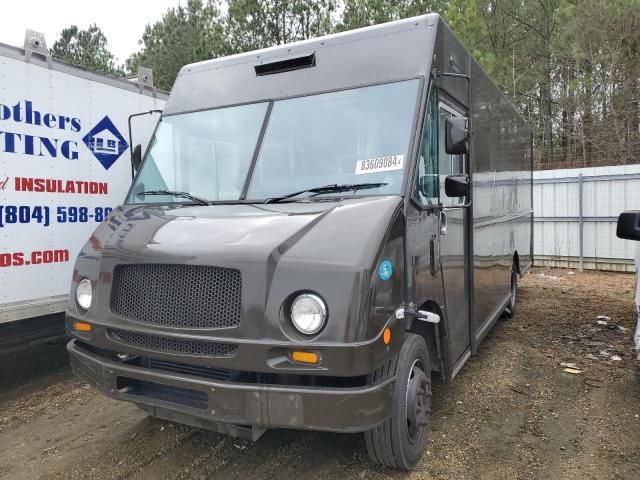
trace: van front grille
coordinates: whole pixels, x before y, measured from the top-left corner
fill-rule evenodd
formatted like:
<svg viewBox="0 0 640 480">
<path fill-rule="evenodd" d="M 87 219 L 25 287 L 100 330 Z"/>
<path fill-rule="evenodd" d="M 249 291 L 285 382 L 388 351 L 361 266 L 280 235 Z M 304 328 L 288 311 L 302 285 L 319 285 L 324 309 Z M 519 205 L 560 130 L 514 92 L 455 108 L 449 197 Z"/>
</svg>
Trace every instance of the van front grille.
<svg viewBox="0 0 640 480">
<path fill-rule="evenodd" d="M 150 351 L 212 357 L 231 357 L 237 352 L 237 345 L 224 343 L 200 341 L 187 340 L 179 338 L 163 337 L 117 329 L 108 329 L 108 337 L 119 343 Z"/>
<path fill-rule="evenodd" d="M 114 271 L 111 298 L 111 309 L 116 315 L 150 324 L 182 328 L 224 328 L 235 327 L 240 324 L 242 309 L 242 280 L 240 271 L 236 269 L 206 266 L 167 264 L 134 264 L 117 266 Z"/>
<path fill-rule="evenodd" d="M 167 371 L 169 372 L 196 376 L 218 381 L 228 381 L 232 378 L 233 371 L 228 369 L 216 368 L 204 366 L 192 365 L 151 358 L 147 360 L 147 366 L 152 369 Z"/>
</svg>

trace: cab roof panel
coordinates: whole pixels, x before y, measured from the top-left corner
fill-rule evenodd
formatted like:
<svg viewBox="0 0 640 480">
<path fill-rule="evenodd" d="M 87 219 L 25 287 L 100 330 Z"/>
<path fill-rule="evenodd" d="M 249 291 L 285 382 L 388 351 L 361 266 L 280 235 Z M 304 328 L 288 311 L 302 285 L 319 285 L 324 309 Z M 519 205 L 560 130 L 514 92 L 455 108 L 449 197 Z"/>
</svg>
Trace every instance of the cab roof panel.
<svg viewBox="0 0 640 480">
<path fill-rule="evenodd" d="M 421 77 L 427 75 L 431 67 L 437 28 L 440 18 L 436 13 L 350 31 L 193 64 L 183 67 L 178 75 L 165 110 L 165 115 L 309 94 Z M 255 66 L 268 70 L 266 74 L 257 75 Z M 269 70 L 288 70 L 269 74 Z"/>
</svg>

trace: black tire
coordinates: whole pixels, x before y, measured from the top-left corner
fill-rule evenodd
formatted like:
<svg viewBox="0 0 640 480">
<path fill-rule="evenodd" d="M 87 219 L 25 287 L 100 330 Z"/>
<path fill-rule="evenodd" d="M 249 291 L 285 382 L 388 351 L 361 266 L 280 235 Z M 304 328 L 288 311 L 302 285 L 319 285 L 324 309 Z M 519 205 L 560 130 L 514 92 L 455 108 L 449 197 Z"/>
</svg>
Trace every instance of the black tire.
<svg viewBox="0 0 640 480">
<path fill-rule="evenodd" d="M 423 336 L 408 333 L 399 354 L 372 374 L 369 380 L 376 382 L 394 375 L 396 379 L 394 390 L 391 416 L 386 421 L 364 434 L 368 454 L 374 462 L 390 468 L 408 470 L 413 469 L 421 458 L 426 444 L 426 435 L 431 407 L 431 375 L 429 353 Z"/>
<path fill-rule="evenodd" d="M 519 294 L 518 289 L 518 275 L 516 271 L 512 269 L 511 278 L 511 286 L 510 297 L 509 302 L 505 310 L 505 318 L 511 318 L 516 315 L 517 309 L 517 303 Z"/>
</svg>

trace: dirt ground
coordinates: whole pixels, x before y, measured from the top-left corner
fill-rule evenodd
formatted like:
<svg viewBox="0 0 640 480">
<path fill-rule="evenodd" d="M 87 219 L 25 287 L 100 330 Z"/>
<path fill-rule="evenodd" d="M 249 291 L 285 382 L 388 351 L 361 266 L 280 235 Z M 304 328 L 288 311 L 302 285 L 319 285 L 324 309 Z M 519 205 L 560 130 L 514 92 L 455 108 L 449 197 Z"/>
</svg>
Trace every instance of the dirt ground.
<svg viewBox="0 0 640 480">
<path fill-rule="evenodd" d="M 389 478 L 436 479 L 640 479 L 640 364 L 631 348 L 635 309 L 633 304 L 634 276 L 626 274 L 590 273 L 535 269 L 521 280 L 519 311 L 513 320 L 499 322 L 452 384 L 436 383 L 431 431 L 427 450 L 415 472 L 404 474 L 375 467 L 368 461 L 362 436 L 288 431 L 269 431 L 256 443 L 235 440 L 214 433 L 151 419 L 133 405 L 107 399 L 71 376 L 60 346 L 49 346 L 53 360 L 18 380 L 24 385 L 7 384 L 0 393 L 0 477 L 8 479 L 269 479 L 376 479 Z M 581 374 L 564 373 L 561 362 L 575 363 Z M 608 316 L 607 325 L 598 325 L 596 316 Z M 0 368 L 7 373 L 6 359 L 0 358 Z"/>
</svg>

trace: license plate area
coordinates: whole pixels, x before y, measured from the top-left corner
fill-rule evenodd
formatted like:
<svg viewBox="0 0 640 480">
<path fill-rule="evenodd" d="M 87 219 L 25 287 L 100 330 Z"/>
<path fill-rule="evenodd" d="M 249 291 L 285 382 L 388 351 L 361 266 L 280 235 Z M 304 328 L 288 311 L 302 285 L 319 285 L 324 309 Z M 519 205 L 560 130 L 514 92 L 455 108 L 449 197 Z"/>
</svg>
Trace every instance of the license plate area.
<svg viewBox="0 0 640 480">
<path fill-rule="evenodd" d="M 119 376 L 116 380 L 116 388 L 120 393 L 132 396 L 136 396 L 156 400 L 203 410 L 208 409 L 208 397 L 206 393 L 200 391 L 156 383 L 127 377 Z"/>
</svg>

